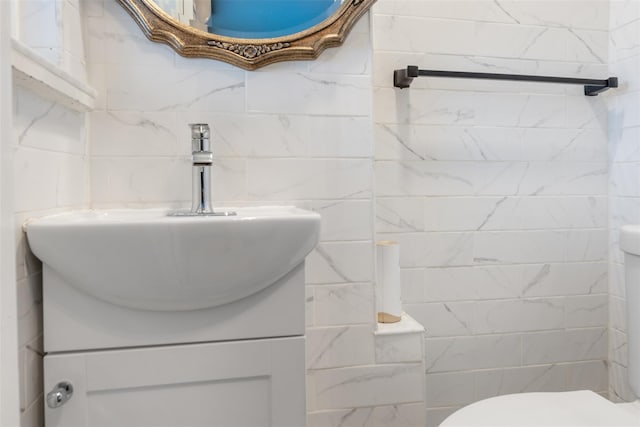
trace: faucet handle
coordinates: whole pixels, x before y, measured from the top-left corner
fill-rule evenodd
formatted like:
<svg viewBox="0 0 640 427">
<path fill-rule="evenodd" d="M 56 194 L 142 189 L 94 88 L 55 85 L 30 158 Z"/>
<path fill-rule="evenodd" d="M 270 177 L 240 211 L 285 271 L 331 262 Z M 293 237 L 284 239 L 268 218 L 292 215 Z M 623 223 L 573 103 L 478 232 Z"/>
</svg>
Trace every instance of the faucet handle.
<svg viewBox="0 0 640 427">
<path fill-rule="evenodd" d="M 204 151 L 209 152 L 210 150 L 210 145 L 209 141 L 210 137 L 210 129 L 208 124 L 198 123 L 194 124 L 190 124 L 191 129 L 192 147 L 192 152 L 200 152 Z"/>
</svg>

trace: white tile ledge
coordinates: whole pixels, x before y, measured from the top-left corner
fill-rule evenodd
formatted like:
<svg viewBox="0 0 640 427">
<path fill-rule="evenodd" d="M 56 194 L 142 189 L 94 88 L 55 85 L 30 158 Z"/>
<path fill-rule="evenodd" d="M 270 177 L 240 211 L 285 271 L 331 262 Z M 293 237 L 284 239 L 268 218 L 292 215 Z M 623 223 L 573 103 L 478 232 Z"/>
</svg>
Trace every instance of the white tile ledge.
<svg viewBox="0 0 640 427">
<path fill-rule="evenodd" d="M 394 335 L 406 334 L 421 333 L 425 332 L 425 327 L 410 316 L 403 312 L 400 321 L 395 323 L 377 323 L 377 329 L 373 334 L 377 336 Z"/>
<path fill-rule="evenodd" d="M 12 56 L 13 78 L 14 84 L 21 86 L 30 90 L 42 97 L 59 103 L 75 111 L 84 112 L 93 110 L 97 94 L 96 90 L 55 65 L 44 59 L 31 49 L 15 39 L 12 39 Z"/>
</svg>

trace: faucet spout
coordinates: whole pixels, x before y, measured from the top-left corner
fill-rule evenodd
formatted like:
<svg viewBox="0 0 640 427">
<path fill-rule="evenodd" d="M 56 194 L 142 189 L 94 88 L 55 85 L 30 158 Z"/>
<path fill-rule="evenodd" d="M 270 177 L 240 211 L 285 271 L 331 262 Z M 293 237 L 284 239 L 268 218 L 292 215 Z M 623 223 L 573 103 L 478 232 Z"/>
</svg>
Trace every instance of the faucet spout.
<svg viewBox="0 0 640 427">
<path fill-rule="evenodd" d="M 211 199 L 211 167 L 213 163 L 213 154 L 210 147 L 210 129 L 208 124 L 190 124 L 192 145 L 192 206 L 190 211 L 177 211 L 168 213 L 169 216 L 231 216 L 236 215 L 236 212 L 230 211 L 214 211 Z"/>
<path fill-rule="evenodd" d="M 211 168 L 213 161 L 213 154 L 210 149 L 210 127 L 206 124 L 191 124 L 192 152 L 193 165 L 192 196 L 192 205 L 191 212 L 194 214 L 203 214 L 205 215 L 214 213 L 211 201 Z"/>
</svg>

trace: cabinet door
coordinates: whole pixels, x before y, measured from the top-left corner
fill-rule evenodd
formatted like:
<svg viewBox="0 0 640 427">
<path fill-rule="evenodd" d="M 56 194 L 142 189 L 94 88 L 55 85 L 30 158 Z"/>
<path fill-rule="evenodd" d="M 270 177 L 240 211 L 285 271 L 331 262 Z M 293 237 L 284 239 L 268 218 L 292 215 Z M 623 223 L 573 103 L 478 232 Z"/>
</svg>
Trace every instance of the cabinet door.
<svg viewBox="0 0 640 427">
<path fill-rule="evenodd" d="M 305 382 L 304 337 L 285 338 L 106 351 L 49 355 L 45 357 L 45 394 L 53 389 L 57 383 L 68 380 L 74 387 L 73 396 L 63 405 L 55 409 L 45 408 L 46 427 L 239 427 L 300 427 L 305 425 Z"/>
</svg>

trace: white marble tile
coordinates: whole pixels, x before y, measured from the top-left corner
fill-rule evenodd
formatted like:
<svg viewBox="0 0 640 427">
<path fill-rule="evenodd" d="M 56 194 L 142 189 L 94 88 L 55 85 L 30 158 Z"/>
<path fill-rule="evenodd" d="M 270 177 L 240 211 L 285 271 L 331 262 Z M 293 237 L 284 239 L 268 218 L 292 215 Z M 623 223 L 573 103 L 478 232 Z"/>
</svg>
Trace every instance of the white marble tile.
<svg viewBox="0 0 640 427">
<path fill-rule="evenodd" d="M 92 177 L 91 187 L 92 199 L 94 203 L 108 203 L 168 201 L 191 201 L 191 165 L 190 158 L 178 158 L 94 158 L 91 163 Z"/>
<path fill-rule="evenodd" d="M 475 399 L 482 399 L 496 396 L 506 394 L 528 392 L 552 392 L 565 390 L 566 384 L 566 369 L 561 365 L 539 365 L 541 366 L 508 368 L 497 370 L 493 370 L 477 371 L 475 381 L 476 390 Z"/>
<path fill-rule="evenodd" d="M 83 33 L 84 27 L 82 20 L 78 1 L 67 1 L 61 5 L 62 33 L 62 40 L 64 51 L 63 63 L 66 70 L 75 78 L 83 82 L 87 80 L 85 56 L 85 50 Z"/>
<path fill-rule="evenodd" d="M 609 282 L 609 286 L 608 290 L 609 296 L 617 297 L 623 299 L 624 299 L 626 294 L 625 281 L 625 272 L 624 265 L 616 262 L 611 262 L 611 259 L 608 266 L 609 267 L 608 276 Z"/>
<path fill-rule="evenodd" d="M 472 370 L 468 372 L 434 373 L 427 373 L 425 377 L 426 396 L 425 401 L 427 407 L 459 406 L 471 403 L 475 400 L 475 387 L 473 386 L 475 378 L 475 374 Z"/>
<path fill-rule="evenodd" d="M 494 335 L 448 338 L 426 338 L 425 343 L 425 368 L 427 373 L 443 372 L 516 366 L 520 366 L 522 357 L 521 335 Z"/>
<path fill-rule="evenodd" d="M 542 231 L 495 232 L 475 233 L 474 238 L 474 262 L 481 264 L 518 263 L 543 263 L 569 261 L 600 261 L 605 258 L 607 243 L 607 230 L 550 231 L 544 230 Z"/>
<path fill-rule="evenodd" d="M 423 359 L 423 332 L 416 333 L 375 335 L 375 360 L 377 364 L 394 363 L 421 362 Z"/>
<path fill-rule="evenodd" d="M 371 75 L 371 42 L 369 32 L 367 31 L 353 29 L 347 37 L 343 45 L 338 48 L 332 48 L 325 50 L 316 60 L 308 62 L 308 71 L 316 73 L 333 73 L 340 74 Z M 365 16 L 355 25 L 362 27 L 368 22 Z"/>
<path fill-rule="evenodd" d="M 318 409 L 335 409 L 401 403 L 409 403 L 422 401 L 424 393 L 424 382 L 422 364 L 394 364 L 390 365 L 370 366 L 321 370 L 312 372 Z"/>
<path fill-rule="evenodd" d="M 592 327 L 607 326 L 608 322 L 608 297 L 605 293 L 600 295 L 580 296 L 567 297 L 565 303 L 565 324 L 567 328 Z"/>
<path fill-rule="evenodd" d="M 640 4 L 634 0 L 616 0 L 610 2 L 610 24 L 612 29 L 614 29 L 640 18 Z"/>
<path fill-rule="evenodd" d="M 564 298 L 537 298 L 535 299 L 513 300 L 479 301 L 475 306 L 474 324 L 476 333 L 502 333 L 561 329 L 564 325 Z"/>
<path fill-rule="evenodd" d="M 597 129 L 603 131 L 607 130 L 608 112 L 607 105 L 603 98 L 593 97 L 586 97 L 582 94 L 575 94 L 575 96 L 566 96 L 566 124 L 567 128 L 580 129 L 586 128 L 591 129 Z"/>
<path fill-rule="evenodd" d="M 372 9 L 375 14 L 382 14 L 406 16 L 413 16 L 477 21 L 500 22 L 515 22 L 513 18 L 498 4 L 489 1 L 467 0 L 461 0 L 454 3 L 446 1 L 432 1 L 427 3 L 410 0 L 386 0 L 377 2 Z"/>
<path fill-rule="evenodd" d="M 631 128 L 625 128 L 621 129 L 619 134 L 614 133 L 611 137 L 609 146 L 610 150 L 611 161 L 616 162 L 640 161 L 640 146 L 638 146 L 637 142 L 640 138 L 640 128 L 636 127 Z M 640 75 L 640 70 L 638 72 Z"/>
<path fill-rule="evenodd" d="M 371 97 L 369 89 L 371 79 L 367 76 L 320 73 L 282 73 L 264 72 L 247 74 L 247 108 L 250 112 L 299 113 L 303 110 L 306 114 L 321 115 L 341 115 L 368 116 Z"/>
<path fill-rule="evenodd" d="M 24 363 L 25 375 L 25 382 L 24 386 L 25 394 L 25 404 L 29 406 L 38 400 L 38 399 L 43 393 L 43 364 L 42 356 L 29 348 L 26 348 L 24 355 L 25 359 Z"/>
<path fill-rule="evenodd" d="M 607 355 L 607 328 L 591 328 L 589 329 L 579 329 L 555 331 L 527 334 L 523 336 L 523 364 L 534 364 L 606 359 Z"/>
<path fill-rule="evenodd" d="M 640 36 L 640 23 L 637 19 L 613 30 L 610 35 L 614 53 L 612 59 L 617 60 L 622 60 L 622 59 L 637 55 L 640 53 L 640 42 L 638 41 Z"/>
<path fill-rule="evenodd" d="M 372 280 L 373 260 L 373 249 L 370 241 L 361 241 L 359 242 L 337 242 L 321 243 L 306 257 L 306 279 L 308 284 L 336 284 L 345 283 L 368 282 Z"/>
<path fill-rule="evenodd" d="M 374 134 L 376 141 L 376 159 L 383 160 L 435 160 L 444 161 L 467 160 L 519 160 L 523 158 L 522 151 L 522 130 L 509 128 L 451 126 L 391 124 L 378 123 L 375 128 Z"/>
<path fill-rule="evenodd" d="M 589 162 L 600 161 L 606 157 L 607 147 L 607 138 L 602 129 L 557 129 L 527 128 L 523 134 L 523 158 L 532 161 L 568 161 L 572 162 L 583 161 Z"/>
<path fill-rule="evenodd" d="M 425 427 L 425 409 L 422 403 L 416 404 L 400 404 L 389 406 L 365 407 L 340 410 L 335 410 L 321 411 L 308 413 L 307 418 L 307 423 L 308 427 Z"/>
<path fill-rule="evenodd" d="M 15 212 L 24 212 L 59 207 L 77 207 L 85 205 L 88 201 L 87 183 L 88 171 L 84 157 L 49 151 L 21 147 L 16 150 L 14 154 L 15 192 Z"/>
<path fill-rule="evenodd" d="M 473 264 L 473 234 L 469 233 L 443 233 L 435 232 L 433 233 L 387 233 L 379 235 L 379 237 L 389 240 L 397 241 L 400 245 L 400 267 L 405 268 L 445 266 L 469 265 Z"/>
<path fill-rule="evenodd" d="M 375 166 L 377 193 L 381 196 L 449 196 L 494 195 L 516 194 L 525 191 L 520 189 L 524 182 L 532 180 L 529 172 L 529 166 L 523 162 L 445 162 L 423 161 L 399 162 L 377 161 Z"/>
<path fill-rule="evenodd" d="M 532 297 L 541 296 L 557 296 L 568 295 L 597 294 L 606 292 L 607 286 L 607 262 L 589 262 L 587 263 L 574 263 L 531 265 L 511 268 L 507 266 L 500 268 L 507 272 L 508 276 L 512 277 L 520 283 L 522 296 Z"/>
<path fill-rule="evenodd" d="M 425 278 L 424 269 L 420 268 L 410 269 L 404 267 L 401 271 L 401 299 L 403 303 L 410 303 L 425 302 Z"/>
<path fill-rule="evenodd" d="M 614 296 L 610 296 L 609 301 L 609 327 L 622 332 L 626 332 L 626 325 L 627 321 L 626 316 L 626 303 L 625 299 L 618 297 Z"/>
<path fill-rule="evenodd" d="M 318 116 L 283 114 L 223 114 L 204 111 L 194 112 L 177 113 L 177 126 L 175 133 L 179 136 L 184 135 L 187 123 L 202 122 L 209 123 L 212 131 L 212 142 L 215 155 L 226 157 L 284 158 L 297 157 L 328 158 L 357 158 L 370 157 L 372 150 L 369 122 L 368 118 L 343 116 Z"/>
<path fill-rule="evenodd" d="M 372 240 L 373 232 L 373 221 L 371 209 L 371 201 L 367 200 L 340 200 L 338 201 L 315 201 L 310 203 L 310 208 L 321 215 L 320 241 L 326 241 Z"/>
<path fill-rule="evenodd" d="M 564 60 L 566 56 L 566 30 L 546 27 L 504 24 L 482 23 L 477 23 L 475 32 L 473 36 L 476 47 L 475 53 L 484 56 L 494 56 L 543 60 Z"/>
<path fill-rule="evenodd" d="M 307 369 L 321 369 L 360 365 L 374 364 L 374 337 L 371 325 L 362 326 L 348 326 L 324 328 L 311 328 L 306 330 L 306 363 Z"/>
<path fill-rule="evenodd" d="M 608 237 L 608 233 L 606 229 L 595 229 L 591 230 L 569 230 L 567 233 L 567 244 L 566 261 L 595 261 L 606 260 L 608 253 L 607 249 Z"/>
<path fill-rule="evenodd" d="M 103 16 L 104 12 L 104 0 L 85 0 L 80 4 L 80 8 L 82 13 L 83 18 L 92 17 L 99 17 Z"/>
<path fill-rule="evenodd" d="M 372 190 L 372 168 L 370 160 L 326 159 L 271 159 L 259 160 L 249 159 L 247 163 L 249 196 L 253 199 L 263 200 L 284 199 L 329 199 L 346 198 L 355 199 L 369 198 Z"/>
<path fill-rule="evenodd" d="M 44 425 L 44 397 L 40 396 L 36 401 L 23 411 L 20 415 L 20 426 L 36 427 Z"/>
<path fill-rule="evenodd" d="M 23 43 L 32 48 L 62 48 L 61 16 L 60 3 L 41 0 L 20 1 L 20 6 L 18 10 L 20 21 L 25 24 L 18 27 L 18 34 L 19 38 Z M 32 29 L 37 27 L 38 31 L 32 31 Z"/>
<path fill-rule="evenodd" d="M 454 301 L 532 297 L 578 295 L 607 292 L 607 264 L 602 263 L 569 263 L 510 265 L 492 265 L 467 267 L 431 268 L 424 270 L 422 278 L 424 285 L 421 296 L 424 301 Z"/>
<path fill-rule="evenodd" d="M 536 1 L 510 0 L 502 0 L 498 4 L 504 12 L 521 24 L 539 25 L 544 26 L 608 30 L 608 2 L 604 0 L 561 0 L 553 2 L 553 7 L 547 7 L 547 3 Z"/>
<path fill-rule="evenodd" d="M 610 182 L 609 187 L 611 196 L 618 197 L 640 197 L 640 169 L 640 162 L 636 162 L 632 163 L 617 163 L 610 173 Z"/>
<path fill-rule="evenodd" d="M 610 328 L 608 332 L 609 334 L 609 347 L 608 360 L 619 364 L 623 366 L 628 366 L 628 350 L 627 337 L 625 333 L 623 333 L 616 329 Z"/>
<path fill-rule="evenodd" d="M 427 337 L 458 336 L 466 336 L 471 335 L 475 332 L 474 317 L 475 302 L 453 302 L 451 303 L 432 303 L 404 304 L 403 308 L 411 316 L 425 327 L 425 333 Z M 428 348 L 424 351 L 429 351 Z"/>
<path fill-rule="evenodd" d="M 565 96 L 537 95 L 506 94 L 476 93 L 470 101 L 477 105 L 475 124 L 483 126 L 503 126 L 526 127 L 559 128 L 565 125 L 564 113 L 565 109 Z M 492 108 L 481 108 L 490 104 Z"/>
<path fill-rule="evenodd" d="M 608 51 L 609 33 L 606 29 L 602 30 L 589 30 L 574 28 L 567 30 L 566 41 L 566 45 L 567 53 L 565 59 L 569 61 L 592 63 L 601 63 L 606 64 L 608 60 Z"/>
<path fill-rule="evenodd" d="M 629 385 L 628 378 L 627 368 L 616 363 L 612 363 L 609 369 L 609 388 L 611 395 L 611 399 L 615 402 L 631 402 L 636 401 L 637 397 Z"/>
<path fill-rule="evenodd" d="M 424 230 L 424 200 L 421 198 L 387 198 L 377 197 L 375 209 L 376 217 L 376 233 L 395 232 L 415 232 Z"/>
<path fill-rule="evenodd" d="M 467 125 L 475 123 L 478 105 L 469 94 L 455 91 L 411 89 L 411 93 L 407 91 L 401 92 L 396 89 L 376 88 L 374 92 L 373 114 L 377 123 L 400 124 L 437 125 Z"/>
<path fill-rule="evenodd" d="M 20 317 L 27 315 L 31 310 L 38 310 L 41 308 L 42 300 L 42 273 L 36 273 L 17 281 L 17 316 Z M 38 328 L 37 332 L 41 332 L 41 328 Z"/>
<path fill-rule="evenodd" d="M 24 314 L 18 318 L 18 329 L 17 333 L 18 343 L 18 347 L 22 348 L 35 340 L 42 335 L 42 324 L 43 320 L 42 305 L 41 300 L 32 305 L 30 309 Z"/>
<path fill-rule="evenodd" d="M 104 63 L 138 65 L 147 66 L 154 65 L 159 68 L 163 67 L 165 68 L 172 67 L 174 63 L 173 59 L 175 54 L 171 48 L 163 43 L 154 43 L 147 39 L 136 23 L 133 19 L 123 19 L 109 15 L 104 18 L 103 32 L 98 37 L 102 39 L 104 48 L 103 59 Z"/>
<path fill-rule="evenodd" d="M 90 132 L 92 156 L 96 157 L 109 156 L 125 157 L 132 156 L 189 156 L 191 152 L 190 131 L 186 125 L 180 127 L 182 132 L 178 134 L 178 127 L 176 121 L 176 114 L 172 112 L 103 111 L 97 111 L 90 114 L 91 121 Z"/>
<path fill-rule="evenodd" d="M 455 55 L 475 54 L 474 43 L 468 43 L 475 38 L 474 29 L 475 25 L 471 22 L 432 19 L 409 16 L 373 15 L 373 50 L 388 51 L 398 51 L 444 53 Z M 447 33 L 447 37 L 441 36 Z M 416 38 L 416 34 L 421 35 Z"/>
<path fill-rule="evenodd" d="M 518 194 L 535 195 L 606 195 L 607 168 L 604 163 L 597 163 L 537 162 L 527 164 L 527 169 L 518 185 Z"/>
<path fill-rule="evenodd" d="M 351 324 L 361 324 L 372 323 L 374 318 L 374 305 L 375 301 L 373 285 L 367 283 L 361 284 L 323 285 L 314 287 L 314 299 L 315 321 L 315 326 L 324 326 Z"/>
<path fill-rule="evenodd" d="M 314 291 L 313 287 L 305 286 L 305 325 L 307 328 L 311 327 L 315 325 L 315 300 Z"/>
<path fill-rule="evenodd" d="M 85 121 L 83 115 L 68 109 L 54 102 L 46 100 L 25 89 L 17 87 L 14 93 L 14 118 L 13 127 L 17 146 L 37 148 L 50 151 L 80 155 L 84 155 L 86 151 L 85 130 Z"/>
<path fill-rule="evenodd" d="M 453 406 L 455 407 L 433 408 L 427 408 L 426 413 L 426 427 L 437 427 L 449 416 L 459 409 L 460 409 L 460 406 Z"/>
<path fill-rule="evenodd" d="M 234 112 L 245 111 L 245 81 L 243 72 L 235 70 L 198 69 L 162 68 L 150 65 L 131 65 L 107 64 L 105 67 L 106 75 L 107 105 L 109 110 L 157 111 L 203 111 Z"/>
<path fill-rule="evenodd" d="M 452 197 L 426 198 L 424 209 L 425 216 L 424 229 L 429 231 L 520 230 L 607 227 L 607 198 L 602 196 L 594 197 L 581 196 L 569 197 L 505 197 Z"/>
<path fill-rule="evenodd" d="M 598 392 L 607 391 L 608 387 L 608 365 L 606 360 L 574 363 L 564 365 L 567 372 L 567 390 L 583 390 L 588 389 Z"/>
</svg>

